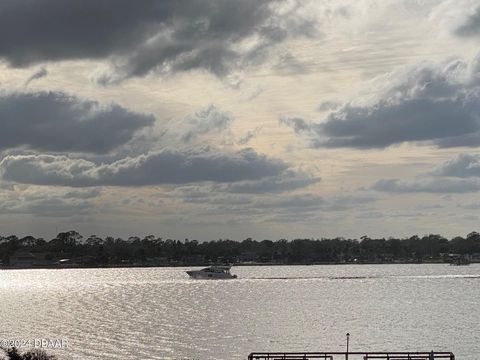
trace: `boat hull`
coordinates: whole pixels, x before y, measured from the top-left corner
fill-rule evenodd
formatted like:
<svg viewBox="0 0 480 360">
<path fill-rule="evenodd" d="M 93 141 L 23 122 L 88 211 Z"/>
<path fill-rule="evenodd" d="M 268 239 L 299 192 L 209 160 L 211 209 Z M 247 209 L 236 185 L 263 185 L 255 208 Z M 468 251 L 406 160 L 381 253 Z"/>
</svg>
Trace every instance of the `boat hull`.
<svg viewBox="0 0 480 360">
<path fill-rule="evenodd" d="M 191 278 L 195 279 L 216 280 L 228 280 L 237 278 L 237 276 L 235 275 L 224 273 L 207 273 L 200 271 L 188 271 L 186 272 Z"/>
</svg>

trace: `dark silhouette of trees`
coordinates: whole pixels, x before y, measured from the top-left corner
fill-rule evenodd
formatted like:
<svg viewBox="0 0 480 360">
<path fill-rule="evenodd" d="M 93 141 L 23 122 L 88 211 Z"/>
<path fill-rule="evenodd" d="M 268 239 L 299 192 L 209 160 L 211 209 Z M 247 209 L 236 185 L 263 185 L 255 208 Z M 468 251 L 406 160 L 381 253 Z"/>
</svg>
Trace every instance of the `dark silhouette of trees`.
<svg viewBox="0 0 480 360">
<path fill-rule="evenodd" d="M 32 254 L 44 260 L 41 266 L 55 266 L 63 263 L 73 266 L 143 266 L 166 265 L 201 265 L 209 263 L 234 263 L 243 262 L 293 264 L 328 263 L 373 263 L 443 261 L 451 254 L 456 254 L 480 257 L 480 233 L 472 232 L 465 237 L 457 236 L 450 240 L 437 234 L 431 234 L 420 237 L 416 235 L 408 238 L 371 238 L 365 235 L 358 239 L 333 238 L 280 240 L 274 241 L 268 239 L 259 241 L 251 238 L 238 242 L 228 239 L 222 239 L 202 242 L 188 239 L 182 240 L 166 239 L 152 235 L 142 237 L 133 236 L 126 239 L 91 235 L 85 238 L 76 231 L 62 232 L 49 241 L 31 236 L 20 238 L 14 235 L 4 237 L 0 235 L 0 260 L 4 266 L 9 266 L 11 258 L 20 252 Z"/>
</svg>

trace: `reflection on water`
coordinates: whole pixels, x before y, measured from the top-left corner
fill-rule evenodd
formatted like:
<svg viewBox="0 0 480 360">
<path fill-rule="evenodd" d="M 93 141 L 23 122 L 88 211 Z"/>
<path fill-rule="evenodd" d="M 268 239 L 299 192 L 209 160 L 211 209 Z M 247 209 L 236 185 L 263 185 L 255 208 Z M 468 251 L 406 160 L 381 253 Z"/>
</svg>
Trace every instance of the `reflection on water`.
<svg viewBox="0 0 480 360">
<path fill-rule="evenodd" d="M 240 279 L 225 281 L 208 281 L 190 280 L 182 268 L 80 269 L 48 270 L 16 270 L 0 271 L 0 339 L 50 338 L 55 339 L 68 339 L 68 349 L 50 351 L 63 359 L 157 359 L 192 358 L 201 360 L 218 359 L 245 359 L 251 351 L 343 351 L 345 332 L 351 332 L 350 349 L 366 351 L 440 350 L 453 351 L 459 359 L 476 360 L 480 352 L 480 313 L 478 303 L 480 295 L 480 263 L 458 268 L 439 264 L 433 265 L 270 266 L 232 268 Z"/>
</svg>

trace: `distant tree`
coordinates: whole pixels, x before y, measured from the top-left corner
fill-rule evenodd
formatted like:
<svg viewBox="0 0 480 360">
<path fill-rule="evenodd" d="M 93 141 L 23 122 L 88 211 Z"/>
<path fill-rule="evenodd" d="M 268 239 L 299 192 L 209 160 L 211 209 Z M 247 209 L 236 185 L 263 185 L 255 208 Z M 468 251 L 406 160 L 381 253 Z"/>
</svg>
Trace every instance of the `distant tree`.
<svg viewBox="0 0 480 360">
<path fill-rule="evenodd" d="M 44 350 L 37 349 L 21 354 L 15 347 L 7 349 L 1 349 L 7 354 L 5 360 L 56 360 L 56 356 L 47 354 Z M 4 358 L 0 358 L 0 360 L 4 360 Z"/>
<path fill-rule="evenodd" d="M 137 236 L 130 236 L 128 239 L 128 241 L 132 243 L 140 241 L 140 238 Z"/>
<path fill-rule="evenodd" d="M 480 253 L 480 234 L 477 232 L 472 232 L 467 235 L 467 240 L 470 247 L 470 252 L 473 253 Z"/>
<path fill-rule="evenodd" d="M 85 243 L 89 246 L 97 246 L 102 245 L 104 241 L 103 240 L 102 238 L 97 236 L 98 235 L 90 235 L 87 239 Z"/>
<path fill-rule="evenodd" d="M 79 233 L 73 230 L 66 232 L 62 232 L 57 235 L 54 239 L 50 240 L 48 244 L 50 249 L 58 253 L 59 252 L 63 253 L 68 252 L 75 250 L 76 246 L 81 244 L 80 243 L 83 238 Z"/>
<path fill-rule="evenodd" d="M 476 253 L 480 253 L 480 234 L 476 232 L 471 232 L 465 238 L 458 236 L 451 240 L 450 248 L 453 253 L 466 254 Z"/>
<path fill-rule="evenodd" d="M 37 241 L 38 240 L 34 237 L 32 236 L 27 236 L 19 240 L 19 245 L 20 243 L 23 247 L 24 246 L 28 247 L 36 245 Z"/>
</svg>

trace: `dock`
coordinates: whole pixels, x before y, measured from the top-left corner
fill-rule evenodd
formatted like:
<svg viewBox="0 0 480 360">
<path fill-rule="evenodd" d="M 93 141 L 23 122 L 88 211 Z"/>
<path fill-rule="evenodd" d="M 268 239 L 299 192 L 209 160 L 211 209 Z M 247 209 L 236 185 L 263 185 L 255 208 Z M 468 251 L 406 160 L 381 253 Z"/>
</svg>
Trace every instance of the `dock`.
<svg viewBox="0 0 480 360">
<path fill-rule="evenodd" d="M 331 360 L 438 360 L 455 360 L 455 355 L 451 352 L 438 352 L 430 351 L 428 352 L 256 352 L 252 353 L 248 356 L 248 360 L 312 360 L 316 359 Z"/>
</svg>

